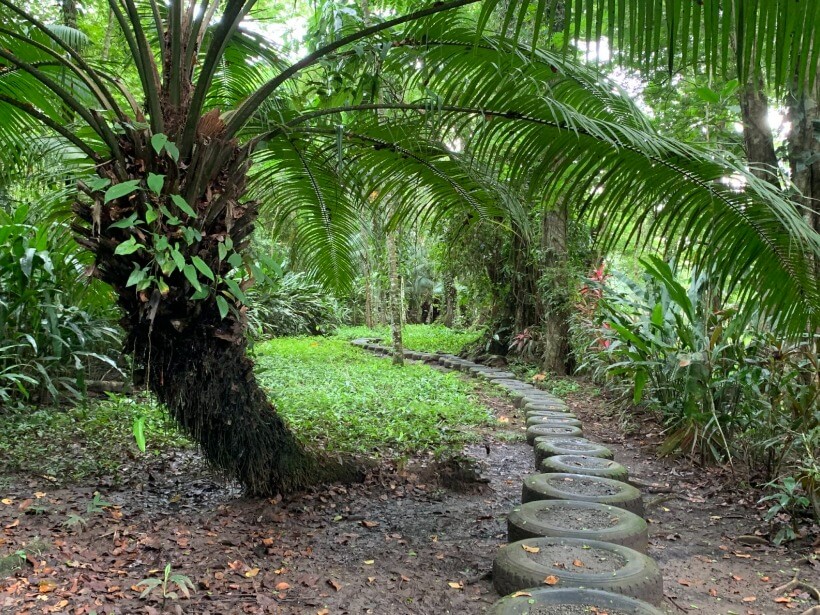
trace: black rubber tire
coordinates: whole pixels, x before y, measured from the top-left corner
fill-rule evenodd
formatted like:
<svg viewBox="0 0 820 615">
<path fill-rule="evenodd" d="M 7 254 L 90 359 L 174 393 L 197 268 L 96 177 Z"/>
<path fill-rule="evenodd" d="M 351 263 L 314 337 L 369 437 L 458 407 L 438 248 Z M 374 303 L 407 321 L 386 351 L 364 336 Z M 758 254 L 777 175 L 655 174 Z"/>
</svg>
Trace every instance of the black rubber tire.
<svg viewBox="0 0 820 615">
<path fill-rule="evenodd" d="M 620 481 L 599 477 L 564 473 L 531 474 L 524 478 L 522 492 L 522 503 L 526 503 L 540 500 L 567 500 L 593 502 L 604 504 L 621 508 L 642 517 L 646 514 L 641 493 L 636 487 Z M 580 492 L 573 486 L 584 483 L 593 485 L 600 490 L 597 494 Z"/>
<path fill-rule="evenodd" d="M 521 596 L 508 596 L 496 602 L 486 614 L 491 615 L 529 615 L 534 607 L 580 605 L 592 607 L 596 610 L 590 612 L 606 613 L 614 615 L 664 615 L 662 611 L 657 609 L 649 603 L 606 591 L 582 589 L 554 589 L 545 587 L 529 589 Z M 549 609 L 539 609 L 540 613 L 549 612 Z"/>
<path fill-rule="evenodd" d="M 526 403 L 550 405 L 566 405 L 564 401 L 541 390 L 536 388 L 536 390 L 532 395 L 527 397 Z"/>
<path fill-rule="evenodd" d="M 535 438 L 543 436 L 548 437 L 552 436 L 557 437 L 582 436 L 583 432 L 580 427 L 557 424 L 543 423 L 538 425 L 527 427 L 526 432 L 527 441 L 530 445 L 534 444 Z"/>
<path fill-rule="evenodd" d="M 592 502 L 569 500 L 538 500 L 515 507 L 507 517 L 508 542 L 514 542 L 530 538 L 545 536 L 564 538 L 576 538 L 586 540 L 596 540 L 628 547 L 642 553 L 646 553 L 648 540 L 648 526 L 643 518 L 631 512 L 613 506 Z M 593 529 L 584 529 L 579 522 L 572 526 L 571 521 L 558 522 L 550 517 L 562 513 L 581 518 L 585 514 L 595 515 L 607 520 L 611 525 L 605 528 Z"/>
<path fill-rule="evenodd" d="M 525 412 L 530 411 L 546 410 L 559 411 L 569 411 L 568 406 L 562 402 L 557 403 L 541 401 L 542 402 L 528 402 L 524 403 L 523 408 Z"/>
<path fill-rule="evenodd" d="M 546 459 L 541 463 L 539 470 L 544 473 L 568 473 L 602 477 L 623 482 L 628 482 L 629 474 L 627 468 L 614 461 L 585 455 L 557 455 Z"/>
<path fill-rule="evenodd" d="M 564 418 L 577 419 L 578 417 L 574 413 L 555 410 L 530 410 L 525 412 L 525 416 L 528 420 L 530 417 L 547 416 L 551 416 L 557 418 Z"/>
<path fill-rule="evenodd" d="M 543 461 L 547 458 L 560 455 L 583 455 L 612 460 L 614 456 L 611 450 L 601 444 L 582 438 L 536 438 L 534 445 L 535 468 L 540 468 Z"/>
<path fill-rule="evenodd" d="M 582 422 L 576 418 L 570 417 L 549 415 L 545 416 L 541 415 L 531 415 L 526 418 L 526 426 L 531 426 L 546 423 L 554 423 L 562 425 L 567 425 L 579 427 L 582 427 Z"/>
<path fill-rule="evenodd" d="M 650 557 L 629 548 L 604 542 L 564 538 L 533 538 L 509 544 L 499 550 L 493 564 L 493 584 L 498 594 L 505 595 L 529 588 L 543 587 L 546 578 L 553 577 L 558 581 L 553 585 L 556 589 L 571 588 L 599 589 L 624 595 L 658 605 L 663 599 L 662 575 L 657 565 Z M 565 549 L 571 554 L 576 551 L 580 558 L 589 556 L 593 551 L 602 552 L 608 557 L 619 559 L 622 565 L 614 570 L 601 573 L 591 573 L 580 567 L 569 566 L 561 568 L 551 563 L 540 563 L 544 556 L 539 553 L 548 549 Z M 524 549 L 524 545 L 540 551 L 533 553 Z"/>
</svg>

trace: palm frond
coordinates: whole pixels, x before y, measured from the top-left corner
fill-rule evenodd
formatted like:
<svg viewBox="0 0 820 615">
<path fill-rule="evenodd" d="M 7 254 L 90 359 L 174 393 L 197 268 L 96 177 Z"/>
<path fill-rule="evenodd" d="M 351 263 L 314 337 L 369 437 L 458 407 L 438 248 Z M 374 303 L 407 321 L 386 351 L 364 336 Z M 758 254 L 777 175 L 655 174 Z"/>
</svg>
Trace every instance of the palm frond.
<svg viewBox="0 0 820 615">
<path fill-rule="evenodd" d="M 504 24 L 505 30 L 518 39 L 528 32 L 534 44 L 556 33 L 560 33 L 564 49 L 575 40 L 598 41 L 604 35 L 614 42 L 625 58 L 641 61 L 646 68 L 664 67 L 671 72 L 682 66 L 702 63 L 708 75 L 725 74 L 734 61 L 743 82 L 756 70 L 758 61 L 762 63 L 771 82 L 780 88 L 797 82 L 799 88 L 814 87 L 820 50 L 820 4 L 813 1 L 773 0 L 678 0 L 663 2 L 647 0 L 569 0 L 561 3 L 529 0 L 488 0 L 481 5 L 480 26 L 484 28 L 495 21 Z"/>
</svg>

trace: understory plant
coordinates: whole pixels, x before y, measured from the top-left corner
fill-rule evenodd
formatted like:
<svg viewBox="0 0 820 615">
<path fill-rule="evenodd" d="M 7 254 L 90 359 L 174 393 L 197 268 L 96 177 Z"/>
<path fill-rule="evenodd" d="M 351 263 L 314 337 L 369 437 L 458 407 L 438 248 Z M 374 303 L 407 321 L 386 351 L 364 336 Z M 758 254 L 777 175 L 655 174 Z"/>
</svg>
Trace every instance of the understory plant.
<svg viewBox="0 0 820 615">
<path fill-rule="evenodd" d="M 688 454 L 703 463 L 743 461 L 762 482 L 789 479 L 805 493 L 805 507 L 812 503 L 817 514 L 818 490 L 817 458 L 820 450 L 818 398 L 818 359 L 814 351 L 816 340 L 808 336 L 786 342 L 770 332 L 762 319 L 751 325 L 724 299 L 704 272 L 693 273 L 688 287 L 680 283 L 671 265 L 654 255 L 640 259 L 645 272 L 640 284 L 618 275 L 619 285 L 612 283 L 605 286 L 592 316 L 581 310 L 587 320 L 597 324 L 589 335 L 584 366 L 596 377 L 607 381 L 629 406 L 642 404 L 658 413 L 666 428 L 666 438 L 660 449 L 661 454 Z"/>
<path fill-rule="evenodd" d="M 110 348 L 118 345 L 118 330 L 113 324 L 113 312 L 110 302 L 95 296 L 84 277 L 85 266 L 77 256 L 77 250 L 67 233 L 60 233 L 60 225 L 29 222 L 29 207 L 20 206 L 10 214 L 0 211 L 0 403 L 9 404 L 29 400 L 48 400 L 56 402 L 65 396 L 80 398 L 85 395 L 87 377 L 120 370 L 110 354 Z"/>
</svg>

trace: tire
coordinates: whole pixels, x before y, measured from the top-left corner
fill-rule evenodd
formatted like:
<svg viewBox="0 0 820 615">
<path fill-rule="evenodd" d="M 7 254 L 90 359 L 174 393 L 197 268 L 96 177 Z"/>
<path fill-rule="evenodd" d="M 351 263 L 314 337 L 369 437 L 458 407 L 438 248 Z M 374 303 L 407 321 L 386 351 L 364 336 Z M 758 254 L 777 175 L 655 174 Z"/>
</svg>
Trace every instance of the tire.
<svg viewBox="0 0 820 615">
<path fill-rule="evenodd" d="M 495 603 L 488 612 L 488 615 L 529 615 L 536 607 L 578 605 L 592 607 L 589 613 L 607 613 L 611 615 L 663 615 L 663 612 L 657 609 L 648 603 L 607 591 L 582 589 L 554 589 L 545 587 L 526 590 L 526 594 L 519 596 L 508 596 Z M 551 609 L 540 609 L 538 613 L 548 613 Z"/>
<path fill-rule="evenodd" d="M 528 397 L 526 403 L 532 403 L 538 405 L 542 404 L 545 405 L 559 405 L 564 406 L 566 405 L 564 401 L 541 390 L 536 388 L 536 392 Z"/>
<path fill-rule="evenodd" d="M 533 445 L 536 437 L 555 437 L 582 436 L 583 433 L 580 427 L 549 423 L 542 423 L 542 424 L 531 426 L 526 429 L 526 436 L 528 444 Z"/>
<path fill-rule="evenodd" d="M 531 415 L 526 418 L 526 426 L 531 426 L 546 423 L 553 423 L 561 425 L 567 425 L 579 427 L 583 427 L 581 421 L 576 418 L 563 416 L 546 415 Z"/>
<path fill-rule="evenodd" d="M 663 599 L 662 576 L 656 563 L 649 557 L 630 548 L 603 542 L 564 538 L 532 538 L 507 545 L 499 550 L 493 564 L 493 584 L 498 594 L 505 595 L 529 588 L 544 587 L 545 579 L 552 577 L 555 589 L 572 588 L 597 589 L 616 593 L 658 605 Z M 603 566 L 603 571 L 589 571 L 586 566 L 579 567 L 571 565 L 576 559 L 589 562 L 591 558 L 596 558 L 597 562 L 611 562 L 609 567 Z M 555 565 L 557 559 L 566 559 L 571 563 L 562 567 Z M 531 549 L 527 552 L 524 545 Z"/>
<path fill-rule="evenodd" d="M 514 508 L 508 516 L 508 541 L 512 542 L 544 536 L 560 538 L 576 538 L 586 540 L 596 540 L 628 547 L 642 553 L 646 553 L 648 538 L 648 526 L 644 519 L 635 514 L 620 508 L 599 503 L 569 500 L 540 500 L 523 504 Z"/>
<path fill-rule="evenodd" d="M 526 411 L 537 411 L 541 410 L 562 411 L 569 411 L 568 406 L 562 402 L 553 402 L 539 401 L 537 402 L 529 401 L 523 404 L 523 409 Z"/>
<path fill-rule="evenodd" d="M 605 459 L 613 459 L 614 456 L 611 450 L 602 445 L 583 438 L 536 438 L 534 445 L 535 468 L 540 468 L 543 461 L 550 457 L 561 455 L 583 455 Z"/>
<path fill-rule="evenodd" d="M 574 413 L 568 412 L 564 412 L 556 410 L 530 410 L 525 412 L 526 418 L 542 416 L 549 417 L 562 418 L 577 419 L 578 417 Z"/>
<path fill-rule="evenodd" d="M 600 477 L 561 473 L 527 475 L 524 479 L 522 491 L 522 503 L 526 503 L 540 500 L 566 500 L 595 502 L 624 509 L 643 518 L 645 512 L 642 497 L 640 491 L 632 485 L 622 482 Z M 585 485 L 587 486 L 581 492 L 580 488 Z"/>
<path fill-rule="evenodd" d="M 602 477 L 623 482 L 628 482 L 629 473 L 625 467 L 611 460 L 583 455 L 558 455 L 545 459 L 538 470 L 545 473 L 568 473 Z"/>
</svg>

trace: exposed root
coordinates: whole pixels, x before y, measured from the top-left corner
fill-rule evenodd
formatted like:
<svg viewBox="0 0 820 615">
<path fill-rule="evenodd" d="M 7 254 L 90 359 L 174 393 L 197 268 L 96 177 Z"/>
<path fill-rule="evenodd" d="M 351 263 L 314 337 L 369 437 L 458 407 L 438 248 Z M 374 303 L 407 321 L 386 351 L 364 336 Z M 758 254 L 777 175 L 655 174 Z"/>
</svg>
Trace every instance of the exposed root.
<svg viewBox="0 0 820 615">
<path fill-rule="evenodd" d="M 804 581 L 800 580 L 796 574 L 793 579 L 787 583 L 773 589 L 773 593 L 780 594 L 790 592 L 797 589 L 801 589 L 810 595 L 814 599 L 820 602 L 820 590 Z"/>
</svg>

